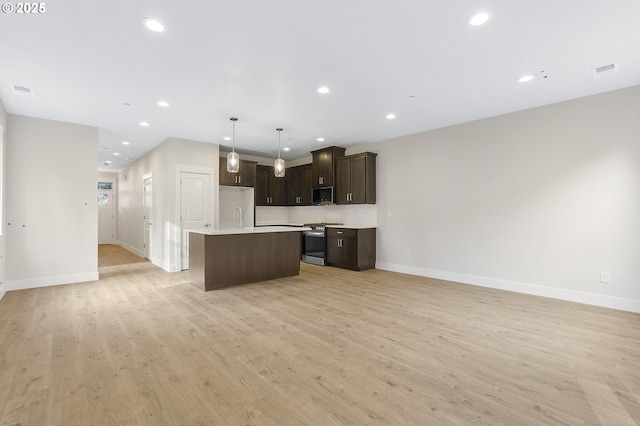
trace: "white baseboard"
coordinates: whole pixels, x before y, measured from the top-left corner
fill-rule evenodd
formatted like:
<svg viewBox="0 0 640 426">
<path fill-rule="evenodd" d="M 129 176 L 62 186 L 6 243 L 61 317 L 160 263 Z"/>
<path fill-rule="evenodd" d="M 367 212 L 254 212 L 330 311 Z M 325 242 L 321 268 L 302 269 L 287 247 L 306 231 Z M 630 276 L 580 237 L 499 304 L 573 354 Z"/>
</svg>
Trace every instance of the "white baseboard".
<svg viewBox="0 0 640 426">
<path fill-rule="evenodd" d="M 0 288 L 0 299 L 8 291 L 28 289 L 32 288 L 43 287 L 67 284 L 86 282 L 96 281 L 99 279 L 98 272 L 90 272 L 77 274 L 56 276 L 43 277 L 20 280 L 6 281 Z"/>
<path fill-rule="evenodd" d="M 167 262 L 165 262 L 160 259 L 154 257 L 149 259 L 150 260 L 152 264 L 159 267 L 168 272 L 175 272 L 175 267 L 173 270 L 171 264 Z"/>
<path fill-rule="evenodd" d="M 577 291 L 518 282 L 450 272 L 387 263 L 377 262 L 375 267 L 378 269 L 450 281 L 503 290 L 575 302 L 631 312 L 640 313 L 640 300 L 628 299 L 605 295 Z"/>
<path fill-rule="evenodd" d="M 153 257 L 148 259 L 151 263 L 163 269 L 168 272 L 174 272 L 179 271 L 176 266 L 155 257 Z M 145 258 L 144 252 L 133 247 L 125 243 L 119 241 L 115 243 L 126 249 L 141 257 Z"/>
<path fill-rule="evenodd" d="M 144 258 L 144 252 L 137 249 L 123 242 L 119 241 L 117 241 L 116 244 L 137 255 Z"/>
</svg>

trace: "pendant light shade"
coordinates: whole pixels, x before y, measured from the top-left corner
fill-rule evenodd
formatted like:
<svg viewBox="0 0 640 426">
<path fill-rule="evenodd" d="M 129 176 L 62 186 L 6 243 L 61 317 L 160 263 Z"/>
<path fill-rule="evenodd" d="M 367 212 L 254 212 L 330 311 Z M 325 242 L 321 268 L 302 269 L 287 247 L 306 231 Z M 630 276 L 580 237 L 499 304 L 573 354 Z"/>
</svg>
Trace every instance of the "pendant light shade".
<svg viewBox="0 0 640 426">
<path fill-rule="evenodd" d="M 238 119 L 237 117 L 232 117 L 229 119 L 233 122 L 232 139 L 232 151 L 227 156 L 227 172 L 232 173 L 239 173 L 239 155 L 235 151 L 235 124 Z"/>
<path fill-rule="evenodd" d="M 278 131 L 278 157 L 275 161 L 274 166 L 274 171 L 275 177 L 285 177 L 285 163 L 283 159 L 281 158 L 280 153 L 280 139 L 281 131 L 284 129 L 280 128 L 277 128 L 276 131 Z"/>
</svg>

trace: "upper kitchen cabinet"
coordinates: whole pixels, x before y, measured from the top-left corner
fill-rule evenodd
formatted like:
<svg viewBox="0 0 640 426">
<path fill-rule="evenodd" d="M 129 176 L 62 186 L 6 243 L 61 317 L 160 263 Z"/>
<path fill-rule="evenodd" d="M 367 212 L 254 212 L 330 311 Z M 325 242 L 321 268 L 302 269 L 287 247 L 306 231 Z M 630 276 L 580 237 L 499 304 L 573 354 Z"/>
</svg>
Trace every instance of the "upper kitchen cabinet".
<svg viewBox="0 0 640 426">
<path fill-rule="evenodd" d="M 258 165 L 256 167 L 255 192 L 255 206 L 283 206 L 287 205 L 286 178 L 276 178 L 274 172 L 274 168 L 270 166 Z"/>
<path fill-rule="evenodd" d="M 319 150 L 312 151 L 312 187 L 327 187 L 334 186 L 335 182 L 334 176 L 335 172 L 335 159 L 338 157 L 344 156 L 345 148 L 333 146 Z"/>
<path fill-rule="evenodd" d="M 336 159 L 336 179 L 334 201 L 337 204 L 376 204 L 376 158 L 377 154 L 368 152 L 358 154 L 342 157 Z"/>
<path fill-rule="evenodd" d="M 311 205 L 311 197 L 312 167 L 311 163 L 299 166 L 293 167 L 286 169 L 287 189 L 287 204 L 290 206 L 306 206 Z"/>
<path fill-rule="evenodd" d="M 221 157 L 219 164 L 220 169 L 219 174 L 219 185 L 232 186 L 254 187 L 255 183 L 256 169 L 256 162 L 244 160 L 240 160 L 239 169 L 239 173 L 231 173 L 227 172 L 227 161 L 226 157 Z"/>
</svg>

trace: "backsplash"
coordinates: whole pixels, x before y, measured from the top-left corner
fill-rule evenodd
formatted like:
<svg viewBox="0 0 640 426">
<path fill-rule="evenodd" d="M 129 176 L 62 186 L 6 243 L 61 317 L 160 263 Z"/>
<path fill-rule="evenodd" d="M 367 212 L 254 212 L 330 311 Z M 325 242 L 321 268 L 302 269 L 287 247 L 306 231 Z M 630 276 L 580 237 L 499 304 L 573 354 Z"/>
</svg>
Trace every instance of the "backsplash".
<svg viewBox="0 0 640 426">
<path fill-rule="evenodd" d="M 316 206 L 286 207 L 256 207 L 256 225 L 300 224 L 309 223 L 342 223 L 347 226 L 364 226 L 377 227 L 377 205 L 338 205 Z"/>
</svg>

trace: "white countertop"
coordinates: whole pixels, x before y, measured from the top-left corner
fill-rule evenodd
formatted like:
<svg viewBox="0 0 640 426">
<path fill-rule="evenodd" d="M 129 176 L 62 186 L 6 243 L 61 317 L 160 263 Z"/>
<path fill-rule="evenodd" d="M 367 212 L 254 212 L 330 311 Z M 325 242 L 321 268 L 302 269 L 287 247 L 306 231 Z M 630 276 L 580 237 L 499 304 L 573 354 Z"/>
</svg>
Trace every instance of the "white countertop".
<svg viewBox="0 0 640 426">
<path fill-rule="evenodd" d="M 331 228 L 348 229 L 363 229 L 376 228 L 376 226 L 364 225 L 327 225 L 327 228 Z"/>
<path fill-rule="evenodd" d="M 298 232 L 308 230 L 312 228 L 285 226 L 260 226 L 258 227 L 228 228 L 218 229 L 206 228 L 189 230 L 189 232 L 197 233 L 207 235 L 218 235 L 241 234 L 254 234 L 263 233 L 286 232 Z"/>
</svg>

